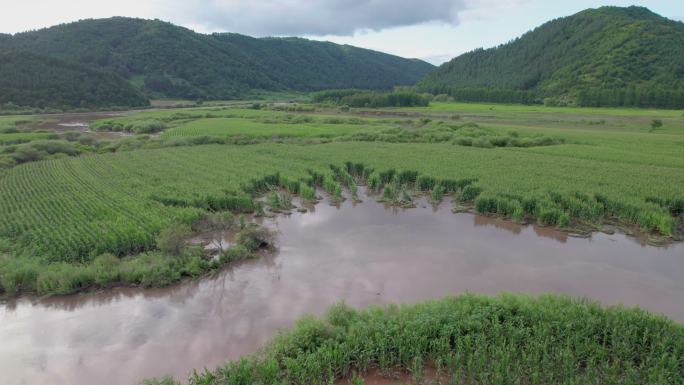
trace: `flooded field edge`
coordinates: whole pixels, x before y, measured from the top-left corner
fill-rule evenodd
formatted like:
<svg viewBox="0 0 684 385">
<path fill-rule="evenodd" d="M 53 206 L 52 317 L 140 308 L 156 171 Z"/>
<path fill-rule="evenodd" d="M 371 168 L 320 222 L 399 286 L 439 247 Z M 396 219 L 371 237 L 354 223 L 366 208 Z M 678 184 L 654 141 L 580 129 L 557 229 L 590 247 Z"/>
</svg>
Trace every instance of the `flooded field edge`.
<svg viewBox="0 0 684 385">
<path fill-rule="evenodd" d="M 49 384 L 54 382 L 84 384 L 106 377 L 115 385 L 168 374 L 183 378 L 194 368 L 213 367 L 259 350 L 280 330 L 287 329 L 304 314 L 320 315 L 340 300 L 355 308 L 398 303 L 406 304 L 468 292 L 492 295 L 503 292 L 538 294 L 550 292 L 595 299 L 606 305 L 639 306 L 683 322 L 684 311 L 679 304 L 684 291 L 684 244 L 676 243 L 663 247 L 648 246 L 627 235 L 596 233 L 588 238 L 576 238 L 559 230 L 466 213 L 454 213 L 448 200 L 433 208 L 425 199 L 416 199 L 416 208 L 406 209 L 387 206 L 360 191 L 359 201 L 349 199 L 332 206 L 327 198 L 303 211 L 294 209 L 288 215 L 275 214 L 256 219 L 262 225 L 278 232 L 277 252 L 260 254 L 259 258 L 232 264 L 216 273 L 163 288 L 149 289 L 121 287 L 78 295 L 45 298 L 23 297 L 0 306 L 0 341 L 0 371 L 9 383 Z"/>
<path fill-rule="evenodd" d="M 562 229 L 552 226 L 544 226 L 529 220 L 517 221 L 498 215 L 477 213 L 472 205 L 464 205 L 455 201 L 445 200 L 437 204 L 430 203 L 427 194 L 416 194 L 412 205 L 399 206 L 386 203 L 376 194 L 369 193 L 366 186 L 360 186 L 357 197 L 352 197 L 347 189 L 343 189 L 343 199 L 339 201 L 332 201 L 330 196 L 321 189 L 316 190 L 316 201 L 310 202 L 295 196 L 292 207 L 288 209 L 276 209 L 270 208 L 262 215 L 248 215 L 249 223 L 275 228 L 273 224 L 282 218 L 286 218 L 294 214 L 306 215 L 315 213 L 317 207 L 324 205 L 340 210 L 351 207 L 356 207 L 365 203 L 380 205 L 386 210 L 399 215 L 409 210 L 420 209 L 431 209 L 434 214 L 439 210 L 449 209 L 455 215 L 472 217 L 474 227 L 491 227 L 519 235 L 525 228 L 531 228 L 537 236 L 549 238 L 561 243 L 566 243 L 569 238 L 577 238 L 590 239 L 594 234 L 621 235 L 643 247 L 666 248 L 684 243 L 678 239 L 655 239 L 637 229 L 615 222 L 608 221 L 600 227 L 579 226 Z M 277 247 L 264 250 L 260 250 L 251 258 L 229 262 L 220 266 L 216 269 L 207 270 L 197 277 L 184 276 L 169 285 L 146 287 L 115 282 L 104 285 L 95 285 L 83 288 L 77 292 L 63 295 L 50 294 L 41 296 L 30 293 L 21 293 L 13 297 L 0 297 L 0 305 L 14 306 L 17 301 L 28 300 L 35 303 L 57 301 L 61 298 L 67 299 L 73 296 L 101 295 L 113 290 L 115 295 L 127 291 L 134 293 L 138 290 L 151 291 L 181 285 L 215 276 L 227 269 L 233 269 L 255 258 L 272 257 L 278 253 Z M 225 252 L 234 244 L 235 231 L 221 233 L 213 231 L 209 233 L 197 232 L 188 241 L 188 245 L 201 246 L 206 252 L 217 253 L 217 247 Z M 265 195 L 258 198 L 260 202 L 265 202 Z M 213 259 L 218 256 L 212 253 Z M 276 232 L 276 244 L 278 235 Z"/>
</svg>

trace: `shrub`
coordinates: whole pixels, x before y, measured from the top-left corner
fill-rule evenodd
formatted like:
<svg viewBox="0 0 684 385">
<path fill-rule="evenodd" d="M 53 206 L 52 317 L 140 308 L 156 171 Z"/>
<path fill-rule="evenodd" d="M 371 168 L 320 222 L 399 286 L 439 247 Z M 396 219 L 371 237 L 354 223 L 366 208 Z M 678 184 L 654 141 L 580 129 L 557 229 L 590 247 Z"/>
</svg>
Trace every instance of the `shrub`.
<svg viewBox="0 0 684 385">
<path fill-rule="evenodd" d="M 120 259 L 112 254 L 104 254 L 95 258 L 89 268 L 91 269 L 94 275 L 94 283 L 102 286 L 112 282 L 116 282 L 120 280 L 119 272 L 120 264 Z"/>
<path fill-rule="evenodd" d="M 175 256 L 180 256 L 183 252 L 186 246 L 188 238 L 192 235 L 192 231 L 187 225 L 179 223 L 175 223 L 168 226 L 161 231 L 157 237 L 156 242 L 158 249 L 167 254 Z"/>
<path fill-rule="evenodd" d="M 162 122 L 154 119 L 138 121 L 128 126 L 126 126 L 127 130 L 133 132 L 137 134 L 143 134 L 154 133 L 162 131 L 168 127 Z"/>
<path fill-rule="evenodd" d="M 492 142 L 488 138 L 484 137 L 480 137 L 473 140 L 472 145 L 473 147 L 488 148 L 492 148 L 493 146 Z"/>
<path fill-rule="evenodd" d="M 224 264 L 243 260 L 248 259 L 253 257 L 253 255 L 244 245 L 236 244 L 231 246 L 228 250 L 223 251 L 219 256 L 219 260 L 220 264 Z"/>
<path fill-rule="evenodd" d="M 460 145 L 463 146 L 471 146 L 473 145 L 473 141 L 472 138 L 466 137 L 459 137 L 454 140 L 454 144 Z"/>
<path fill-rule="evenodd" d="M 254 224 L 250 224 L 243 229 L 236 235 L 236 243 L 244 247 L 251 252 L 268 247 L 273 244 L 275 234 L 271 230 Z"/>
<path fill-rule="evenodd" d="M 651 130 L 655 130 L 659 129 L 663 127 L 663 121 L 659 119 L 655 119 L 650 122 Z"/>
</svg>

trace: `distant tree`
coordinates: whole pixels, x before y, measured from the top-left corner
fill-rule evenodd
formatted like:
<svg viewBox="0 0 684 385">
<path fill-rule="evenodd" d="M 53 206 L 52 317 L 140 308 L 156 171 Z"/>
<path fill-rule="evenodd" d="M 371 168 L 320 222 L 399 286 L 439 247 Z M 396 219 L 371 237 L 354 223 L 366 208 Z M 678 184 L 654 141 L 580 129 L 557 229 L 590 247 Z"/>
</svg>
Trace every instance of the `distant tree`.
<svg viewBox="0 0 684 385">
<path fill-rule="evenodd" d="M 651 131 L 654 131 L 663 127 L 663 123 L 662 120 L 658 119 L 654 119 L 650 124 L 651 128 Z"/>
</svg>

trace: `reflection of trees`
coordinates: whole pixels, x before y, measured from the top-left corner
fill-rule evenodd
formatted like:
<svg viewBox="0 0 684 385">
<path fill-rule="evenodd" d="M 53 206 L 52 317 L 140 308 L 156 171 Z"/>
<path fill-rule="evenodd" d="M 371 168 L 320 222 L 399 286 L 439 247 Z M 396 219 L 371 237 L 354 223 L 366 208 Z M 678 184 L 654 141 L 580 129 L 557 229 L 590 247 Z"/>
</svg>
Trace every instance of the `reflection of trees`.
<svg viewBox="0 0 684 385">
<path fill-rule="evenodd" d="M 517 235 L 521 233 L 524 228 L 531 226 L 537 236 L 552 239 L 561 243 L 566 243 L 568 238 L 568 234 L 555 228 L 545 227 L 534 225 L 524 225 L 508 220 L 501 218 L 484 216 L 475 214 L 473 214 L 473 222 L 475 227 L 484 227 L 491 226 L 511 233 Z"/>
<path fill-rule="evenodd" d="M 511 233 L 517 235 L 521 233 L 523 226 L 517 223 L 510 221 L 504 220 L 500 218 L 496 218 L 479 215 L 473 215 L 473 222 L 475 227 L 486 227 L 491 226 Z"/>
<path fill-rule="evenodd" d="M 543 237 L 550 238 L 557 241 L 561 243 L 566 243 L 568 238 L 568 234 L 562 231 L 556 229 L 545 227 L 537 226 L 533 226 L 534 231 L 538 236 Z"/>
<path fill-rule="evenodd" d="M 144 300 L 152 300 L 168 298 L 170 303 L 177 305 L 182 305 L 192 298 L 196 297 L 206 290 L 210 291 L 212 295 L 218 296 L 219 300 L 223 297 L 226 291 L 226 282 L 233 280 L 239 275 L 242 267 L 246 265 L 250 266 L 259 265 L 269 269 L 276 268 L 280 270 L 281 266 L 274 261 L 278 253 L 264 251 L 257 259 L 238 262 L 200 280 L 187 279 L 177 284 L 162 288 L 119 287 L 97 292 L 75 295 L 40 298 L 31 297 L 8 301 L 5 306 L 7 310 L 12 311 L 24 304 L 29 304 L 58 310 L 75 311 L 86 306 L 104 306 L 140 296 Z"/>
</svg>

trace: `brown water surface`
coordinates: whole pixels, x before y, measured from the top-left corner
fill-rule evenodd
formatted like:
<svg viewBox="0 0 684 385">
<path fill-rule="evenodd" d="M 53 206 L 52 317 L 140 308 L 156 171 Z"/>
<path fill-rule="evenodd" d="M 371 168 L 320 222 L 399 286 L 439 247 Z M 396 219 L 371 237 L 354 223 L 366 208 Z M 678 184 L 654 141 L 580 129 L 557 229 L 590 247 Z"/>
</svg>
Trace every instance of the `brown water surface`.
<svg viewBox="0 0 684 385">
<path fill-rule="evenodd" d="M 0 306 L 0 384 L 132 384 L 146 377 L 172 374 L 183 378 L 192 368 L 212 367 L 251 352 L 266 344 L 277 330 L 289 326 L 304 313 L 322 313 L 330 305 L 341 300 L 358 307 L 376 304 L 413 302 L 471 291 L 489 294 L 505 291 L 534 293 L 553 292 L 592 297 L 608 304 L 639 305 L 684 323 L 684 244 L 674 244 L 662 249 L 645 245 L 623 235 L 596 234 L 590 238 L 575 238 L 554 230 L 520 225 L 470 214 L 453 214 L 446 203 L 436 210 L 426 206 L 407 210 L 389 210 L 369 199 L 354 206 L 348 201 L 338 208 L 322 203 L 311 213 L 297 213 L 266 222 L 279 230 L 279 253 L 237 265 L 215 276 L 162 289 L 115 289 L 107 292 L 42 300 L 26 298 Z"/>
</svg>

